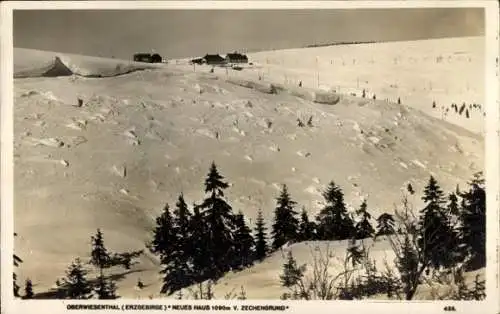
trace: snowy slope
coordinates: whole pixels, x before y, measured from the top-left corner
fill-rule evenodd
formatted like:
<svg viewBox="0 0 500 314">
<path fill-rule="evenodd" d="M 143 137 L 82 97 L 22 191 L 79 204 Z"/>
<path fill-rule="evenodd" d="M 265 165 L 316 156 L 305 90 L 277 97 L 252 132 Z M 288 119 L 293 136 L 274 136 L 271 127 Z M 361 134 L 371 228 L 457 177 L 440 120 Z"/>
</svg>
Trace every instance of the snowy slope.
<svg viewBox="0 0 500 314">
<path fill-rule="evenodd" d="M 231 185 L 226 194 L 235 211 L 241 209 L 253 224 L 258 209 L 262 208 L 269 223 L 281 184 L 286 183 L 294 199 L 314 215 L 320 208 L 322 190 L 331 179 L 342 186 L 348 203 L 357 208 L 364 197 L 373 216 L 393 209 L 399 202 L 402 190 L 409 181 L 419 193 L 432 173 L 448 192 L 483 168 L 484 153 L 482 136 L 439 119 L 407 105 L 343 95 L 336 105 L 318 104 L 296 94 L 297 87 L 284 84 L 277 94 L 268 94 L 263 86 L 280 79 L 271 75 L 260 82 L 254 75 L 258 68 L 239 71 L 219 69 L 209 74 L 210 67 L 193 67 L 181 62 L 113 77 L 91 78 L 74 74 L 69 76 L 17 78 L 15 82 L 14 116 L 15 208 L 16 252 L 26 260 L 19 272 L 20 280 L 30 276 L 39 291 L 48 290 L 75 256 L 88 256 L 91 235 L 97 227 L 103 230 L 107 246 L 114 251 L 141 249 L 149 238 L 153 220 L 165 202 L 172 204 L 181 191 L 189 204 L 202 200 L 203 182 L 211 161 L 215 161 Z M 118 283 L 120 295 L 134 297 L 138 293 L 133 288 L 139 276 L 149 286 L 139 293 L 144 297 L 158 291 L 158 264 L 154 257 L 146 255 L 137 266 Z M 129 62 L 73 56 L 68 59 L 60 58 L 62 65 L 86 70 L 77 73 L 107 76 L 117 63 L 135 65 Z M 17 69 L 46 69 L 58 54 L 15 49 Z M 298 128 L 296 119 L 306 120 L 313 116 L 313 127 Z M 234 82 L 253 82 L 248 89 Z M 77 97 L 83 100 L 83 106 L 78 107 Z M 45 71 L 32 71 L 37 76 Z"/>
<path fill-rule="evenodd" d="M 70 75 L 76 75 L 88 77 L 110 77 L 128 73 L 135 71 L 160 67 L 161 65 L 111 59 L 70 54 L 63 54 L 61 53 L 20 48 L 15 48 L 14 59 L 14 78 L 49 76 L 50 77 Z"/>
<path fill-rule="evenodd" d="M 301 80 L 304 86 L 330 88 L 347 93 L 356 92 L 359 96 L 364 88 L 370 98 L 374 93 L 378 99 L 389 99 L 396 103 L 398 96 L 404 104 L 420 109 L 433 116 L 457 124 L 476 132 L 484 132 L 483 112 L 471 113 L 470 119 L 446 111 L 453 102 L 461 106 L 463 102 L 484 104 L 485 86 L 485 74 L 484 65 L 485 41 L 484 37 L 465 37 L 461 38 L 436 39 L 416 41 L 334 46 L 302 49 L 293 49 L 254 53 L 249 58 L 264 67 L 259 73 L 265 77 L 269 76 L 296 86 Z M 433 100 L 437 105 L 436 109 L 431 111 Z"/>
</svg>

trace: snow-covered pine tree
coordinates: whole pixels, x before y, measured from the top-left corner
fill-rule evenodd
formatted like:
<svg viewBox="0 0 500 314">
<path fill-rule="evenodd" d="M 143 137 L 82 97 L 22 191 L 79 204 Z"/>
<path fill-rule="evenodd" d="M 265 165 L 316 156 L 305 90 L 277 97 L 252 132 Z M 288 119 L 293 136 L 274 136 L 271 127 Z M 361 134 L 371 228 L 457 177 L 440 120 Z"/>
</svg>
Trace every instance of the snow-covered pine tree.
<svg viewBox="0 0 500 314">
<path fill-rule="evenodd" d="M 193 283 L 193 277 L 192 261 L 193 245 L 191 237 L 191 214 L 185 201 L 182 192 L 178 198 L 173 214 L 172 236 L 174 238 L 172 246 L 172 251 L 162 271 L 165 275 L 163 281 L 164 283 L 160 292 L 164 293 L 171 294 L 178 290 L 186 287 Z"/>
<path fill-rule="evenodd" d="M 394 225 L 395 223 L 393 215 L 387 213 L 383 213 L 376 219 L 377 221 L 377 231 L 376 236 L 380 236 L 394 234 L 395 230 Z"/>
<path fill-rule="evenodd" d="M 421 198 L 426 202 L 426 206 L 422 209 L 418 224 L 419 233 L 418 242 L 419 249 L 422 253 L 430 262 L 432 266 L 437 267 L 443 266 L 446 267 L 452 266 L 456 257 L 457 243 L 457 236 L 452 228 L 446 213 L 444 194 L 435 178 L 431 176 L 427 185 L 424 190 L 424 196 Z"/>
<path fill-rule="evenodd" d="M 29 279 L 27 279 L 25 283 L 24 295 L 23 298 L 26 299 L 33 299 L 34 295 L 32 281 Z"/>
<path fill-rule="evenodd" d="M 282 191 L 277 199 L 277 205 L 274 214 L 274 222 L 272 226 L 272 236 L 273 238 L 272 247 L 275 251 L 289 241 L 296 241 L 298 238 L 298 226 L 299 222 L 296 217 L 297 213 L 294 209 L 296 202 L 292 200 L 286 185 L 283 185 Z"/>
<path fill-rule="evenodd" d="M 258 260 L 262 260 L 266 257 L 269 250 L 269 248 L 267 242 L 267 236 L 266 232 L 267 228 L 266 228 L 261 209 L 259 209 L 256 221 L 255 234 L 256 245 L 255 248 L 255 258 Z"/>
<path fill-rule="evenodd" d="M 305 207 L 302 207 L 302 208 L 299 225 L 298 238 L 299 241 L 307 241 L 314 240 L 315 238 L 315 224 L 309 220 L 309 217 L 307 211 Z"/>
<path fill-rule="evenodd" d="M 100 274 L 97 278 L 97 283 L 95 288 L 94 291 L 97 296 L 98 299 L 116 299 L 118 298 L 116 294 L 116 286 L 114 282 L 104 277 L 104 275 Z"/>
<path fill-rule="evenodd" d="M 250 266 L 253 262 L 254 256 L 255 241 L 251 233 L 251 229 L 247 225 L 243 214 L 240 210 L 235 218 L 236 231 L 234 236 L 235 250 L 234 256 L 232 262 L 232 269 L 238 269 Z"/>
<path fill-rule="evenodd" d="M 365 199 L 356 213 L 360 218 L 360 220 L 356 223 L 355 228 L 355 235 L 356 239 L 363 239 L 372 237 L 375 231 L 372 226 L 370 222 L 371 216 L 368 212 L 367 209 L 367 203 Z"/>
<path fill-rule="evenodd" d="M 90 299 L 92 289 L 86 277 L 87 271 L 84 269 L 80 259 L 76 258 L 69 267 L 66 273 L 66 278 L 62 279 L 62 287 L 65 299 Z"/>
<path fill-rule="evenodd" d="M 327 204 L 316 217 L 317 225 L 317 233 L 319 240 L 341 240 L 353 238 L 355 231 L 354 224 L 347 211 L 344 201 L 344 196 L 341 188 L 331 181 L 323 195 Z"/>
<path fill-rule="evenodd" d="M 468 267 L 470 269 L 476 269 L 482 267 L 486 264 L 485 248 L 486 238 L 486 195 L 483 175 L 481 172 L 474 175 L 474 177 L 469 183 L 469 189 L 467 192 L 461 193 L 462 200 L 461 216 L 460 214 L 461 227 L 459 231 L 460 239 L 470 259 Z"/>
<path fill-rule="evenodd" d="M 228 204 L 224 198 L 224 190 L 228 188 L 229 184 L 223 181 L 224 177 L 220 175 L 214 162 L 212 162 L 208 175 L 205 181 L 205 192 L 207 196 L 199 206 L 201 214 L 207 226 L 206 243 L 208 246 L 206 258 L 212 261 L 208 274 L 211 279 L 217 279 L 230 269 L 231 259 L 233 258 L 234 250 L 235 217 L 232 211 L 232 207 Z"/>
</svg>

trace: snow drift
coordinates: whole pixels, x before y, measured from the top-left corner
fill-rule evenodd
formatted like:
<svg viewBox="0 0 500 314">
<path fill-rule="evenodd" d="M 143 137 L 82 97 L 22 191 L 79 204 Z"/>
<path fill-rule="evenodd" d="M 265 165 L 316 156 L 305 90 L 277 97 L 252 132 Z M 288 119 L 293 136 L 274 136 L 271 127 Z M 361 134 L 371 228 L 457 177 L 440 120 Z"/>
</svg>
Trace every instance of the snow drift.
<svg viewBox="0 0 500 314">
<path fill-rule="evenodd" d="M 69 54 L 20 48 L 14 48 L 14 78 L 41 77 L 51 77 L 77 75 L 87 77 L 110 77 L 128 73 L 135 71 L 161 67 L 161 65 L 155 65 L 123 60 Z"/>
<path fill-rule="evenodd" d="M 332 105 L 337 104 L 340 100 L 340 96 L 336 92 L 327 90 L 319 90 L 308 88 L 300 88 L 289 86 L 283 86 L 282 84 L 258 81 L 259 82 L 238 78 L 228 78 L 226 81 L 232 84 L 251 89 L 268 94 L 276 94 L 282 92 L 287 92 L 293 96 L 298 97 L 304 100 L 322 104 L 327 104 Z"/>
</svg>

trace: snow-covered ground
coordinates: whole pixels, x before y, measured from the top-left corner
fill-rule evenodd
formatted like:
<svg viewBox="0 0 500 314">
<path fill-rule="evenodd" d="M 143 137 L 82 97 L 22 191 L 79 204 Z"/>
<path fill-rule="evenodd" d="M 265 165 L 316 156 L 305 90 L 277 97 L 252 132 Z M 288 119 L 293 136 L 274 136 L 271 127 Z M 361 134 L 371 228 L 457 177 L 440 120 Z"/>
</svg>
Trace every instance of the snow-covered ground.
<svg viewBox="0 0 500 314">
<path fill-rule="evenodd" d="M 483 37 L 424 41 L 313 48 L 255 53 L 249 56 L 253 65 L 241 71 L 203 66 L 194 67 L 182 61 L 158 65 L 20 49 L 15 49 L 14 114 L 15 206 L 16 253 L 26 260 L 18 271 L 21 283 L 27 276 L 33 280 L 35 292 L 47 291 L 75 257 L 89 255 L 91 235 L 99 228 L 103 229 L 106 245 L 113 251 L 127 251 L 144 248 L 144 242 L 150 239 L 154 219 L 166 201 L 172 204 L 182 191 L 189 205 L 203 198 L 203 185 L 210 163 L 214 161 L 231 185 L 226 194 L 235 211 L 242 210 L 252 227 L 259 207 L 270 225 L 277 195 L 282 184 L 286 183 L 293 198 L 313 215 L 320 210 L 323 190 L 331 179 L 344 189 L 347 203 L 357 208 L 365 197 L 372 216 L 391 211 L 400 203 L 401 192 L 410 181 L 418 195 L 412 201 L 418 207 L 420 194 L 430 175 L 434 175 L 447 193 L 484 168 L 483 111 L 471 108 L 469 119 L 450 111 L 442 118 L 441 105 L 483 103 Z M 228 275 L 220 286 L 230 290 L 244 283 L 248 298 L 275 298 L 280 295 L 279 276 L 283 259 L 276 254 L 261 264 L 237 274 Z M 145 297 L 158 294 L 160 285 L 157 260 L 148 254 L 117 283 L 122 297 Z M 313 102 L 319 72 L 320 89 L 335 89 L 342 94 L 335 106 Z M 305 122 L 312 116 L 313 127 L 297 127 L 297 118 Z M 139 292 L 133 289 L 139 277 L 147 286 Z M 307 260 L 306 250 L 298 249 L 296 256 L 299 260 Z M 278 86 L 276 94 L 268 93 L 271 82 Z M 360 98 L 362 88 L 368 90 L 367 99 Z M 377 254 L 390 254 L 382 247 Z M 432 110 L 433 99 L 438 105 Z"/>
</svg>

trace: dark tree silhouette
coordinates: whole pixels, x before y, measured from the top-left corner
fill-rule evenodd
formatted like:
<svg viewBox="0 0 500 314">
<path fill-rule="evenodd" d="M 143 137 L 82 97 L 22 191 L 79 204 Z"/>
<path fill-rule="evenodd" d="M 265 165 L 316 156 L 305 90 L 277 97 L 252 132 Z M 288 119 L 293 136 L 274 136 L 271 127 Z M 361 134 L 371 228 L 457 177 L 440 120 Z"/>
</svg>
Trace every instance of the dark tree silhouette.
<svg viewBox="0 0 500 314">
<path fill-rule="evenodd" d="M 299 226 L 298 239 L 300 241 L 305 241 L 314 240 L 315 236 L 315 226 L 314 222 L 309 221 L 308 213 L 307 212 L 305 208 L 303 206 L 300 218 Z"/>
<path fill-rule="evenodd" d="M 272 234 L 273 238 L 272 247 L 275 250 L 279 248 L 289 241 L 296 241 L 298 238 L 298 226 L 299 222 L 296 217 L 297 213 L 294 209 L 296 202 L 292 200 L 286 185 L 283 185 L 282 191 L 277 199 L 277 205 L 274 212 L 274 222 L 272 226 Z"/>
<path fill-rule="evenodd" d="M 287 259 L 283 267 L 283 273 L 280 277 L 281 283 L 283 287 L 291 287 L 297 284 L 300 279 L 305 271 L 305 267 L 298 267 L 297 263 L 293 256 L 291 251 L 288 251 L 287 255 Z"/>
<path fill-rule="evenodd" d="M 370 222 L 371 216 L 368 212 L 367 209 L 367 204 L 365 199 L 356 213 L 360 218 L 360 220 L 355 226 L 355 235 L 356 239 L 363 239 L 372 237 L 375 231 L 372 226 Z"/>
<path fill-rule="evenodd" d="M 383 213 L 376 219 L 378 224 L 377 227 L 377 231 L 376 236 L 389 235 L 394 233 L 395 232 L 394 225 L 395 221 L 394 220 L 393 215 L 387 213 Z"/>
<path fill-rule="evenodd" d="M 113 281 L 110 280 L 105 278 L 102 274 L 100 274 L 97 279 L 97 283 L 95 288 L 94 291 L 98 298 L 99 299 L 116 299 L 118 298 L 116 294 L 116 286 Z"/>
<path fill-rule="evenodd" d="M 251 230 L 246 224 L 244 215 L 240 211 L 235 218 L 236 230 L 234 238 L 235 245 L 235 249 L 234 256 L 232 262 L 232 269 L 238 269 L 242 267 L 248 267 L 253 263 L 255 242 L 251 234 Z"/>
<path fill-rule="evenodd" d="M 210 278 L 215 279 L 219 278 L 226 272 L 230 270 L 230 266 L 234 251 L 234 243 L 235 217 L 230 206 L 224 198 L 224 190 L 230 185 L 223 181 L 224 177 L 220 175 L 215 164 L 216 163 L 212 163 L 207 177 L 205 181 L 205 191 L 207 196 L 199 206 L 201 214 L 207 226 L 206 243 L 208 246 L 206 259 L 210 262 L 210 268 L 208 271 Z"/>
<path fill-rule="evenodd" d="M 332 180 L 323 195 L 327 204 L 316 217 L 317 223 L 317 235 L 320 240 L 339 240 L 350 239 L 355 235 L 355 231 L 353 221 L 348 215 L 344 201 L 344 196 L 342 190 Z"/>
<path fill-rule="evenodd" d="M 262 215 L 262 211 L 263 210 L 259 209 L 258 214 L 256 221 L 255 234 L 256 243 L 255 252 L 255 258 L 258 260 L 262 260 L 266 257 L 269 250 L 269 248 L 267 242 L 267 237 L 265 223 Z"/>
<path fill-rule="evenodd" d="M 91 237 L 91 241 L 92 247 L 90 264 L 96 266 L 99 270 L 102 277 L 103 269 L 109 266 L 110 262 L 110 256 L 107 250 L 104 245 L 103 234 L 98 228 L 96 235 Z"/>
<path fill-rule="evenodd" d="M 88 299 L 91 297 L 91 293 L 92 289 L 86 277 L 87 273 L 82 264 L 79 258 L 76 258 L 74 262 L 70 265 L 66 273 L 66 278 L 63 278 L 61 287 L 64 293 L 64 297 L 68 299 Z"/>
<path fill-rule="evenodd" d="M 178 290 L 186 287 L 193 283 L 194 277 L 192 266 L 193 252 L 195 243 L 192 242 L 191 221 L 190 222 L 191 214 L 184 199 L 183 194 L 179 195 L 173 215 L 172 232 L 173 241 L 171 244 L 172 250 L 169 258 L 164 260 L 164 268 L 161 273 L 165 274 L 163 281 L 164 283 L 161 290 L 161 293 L 171 294 Z"/>
<path fill-rule="evenodd" d="M 421 198 L 426 202 L 426 206 L 421 211 L 419 226 L 420 234 L 418 240 L 419 247 L 425 257 L 430 260 L 432 266 L 437 267 L 443 266 L 448 267 L 452 266 L 456 261 L 455 253 L 457 248 L 458 242 L 457 236 L 452 228 L 446 212 L 444 195 L 435 178 L 431 176 L 427 185 L 424 190 L 424 196 Z"/>
<path fill-rule="evenodd" d="M 462 200 L 461 227 L 459 231 L 461 242 L 462 242 L 466 252 L 470 257 L 468 264 L 468 269 L 476 269 L 482 267 L 486 264 L 485 248 L 486 238 L 486 195 L 483 175 L 482 172 L 475 174 L 474 178 L 468 183 L 470 187 L 468 191 L 461 194 Z"/>
<path fill-rule="evenodd" d="M 198 282 L 202 282 L 210 278 L 211 260 L 206 257 L 209 257 L 209 251 L 210 247 L 207 239 L 208 227 L 203 218 L 198 205 L 193 204 L 193 215 L 190 222 L 191 238 L 189 242 L 189 250 L 191 253 L 192 267 L 191 280 Z"/>
<path fill-rule="evenodd" d="M 421 272 L 427 267 L 422 265 L 421 260 L 419 257 L 419 252 L 417 251 L 410 238 L 411 235 L 405 234 L 403 242 L 401 246 L 398 258 L 396 260 L 396 266 L 400 274 L 401 281 L 402 285 L 402 289 L 406 300 L 410 300 L 414 298 L 413 297 L 420 282 L 421 278 Z"/>
<path fill-rule="evenodd" d="M 457 195 L 455 193 L 451 193 L 449 196 L 449 202 L 447 206 L 447 214 L 451 217 L 458 217 L 460 213 L 460 209 L 459 207 Z"/>
<path fill-rule="evenodd" d="M 23 298 L 26 299 L 33 299 L 34 295 L 32 281 L 29 279 L 27 279 L 25 283 L 25 292 Z"/>
<path fill-rule="evenodd" d="M 162 214 L 156 218 L 156 226 L 154 230 L 153 240 L 149 247 L 152 253 L 159 255 L 163 258 L 168 258 L 172 250 L 172 243 L 174 243 L 175 238 L 173 233 L 172 222 L 172 217 L 169 205 L 165 204 Z"/>
</svg>

